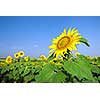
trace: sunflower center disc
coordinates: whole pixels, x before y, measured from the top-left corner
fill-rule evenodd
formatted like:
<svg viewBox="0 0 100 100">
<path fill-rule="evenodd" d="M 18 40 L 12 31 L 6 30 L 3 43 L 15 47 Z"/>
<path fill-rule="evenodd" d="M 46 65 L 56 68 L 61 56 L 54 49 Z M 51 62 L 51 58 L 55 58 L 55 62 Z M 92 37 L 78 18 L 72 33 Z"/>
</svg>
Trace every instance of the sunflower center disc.
<svg viewBox="0 0 100 100">
<path fill-rule="evenodd" d="M 8 58 L 8 61 L 10 61 L 10 58 Z"/>
<path fill-rule="evenodd" d="M 58 42 L 57 46 L 59 49 L 63 49 L 66 48 L 67 44 L 68 45 L 70 41 L 69 37 L 65 36 L 66 37 L 62 37 Z"/>
</svg>

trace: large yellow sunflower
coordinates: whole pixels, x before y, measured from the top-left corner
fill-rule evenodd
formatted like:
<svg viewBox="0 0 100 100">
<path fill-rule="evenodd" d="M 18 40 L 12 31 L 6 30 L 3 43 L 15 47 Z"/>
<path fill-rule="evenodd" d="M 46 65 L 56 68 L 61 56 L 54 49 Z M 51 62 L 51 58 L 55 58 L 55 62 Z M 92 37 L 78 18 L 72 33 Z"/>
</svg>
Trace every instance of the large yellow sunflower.
<svg viewBox="0 0 100 100">
<path fill-rule="evenodd" d="M 59 55 L 65 56 L 63 55 L 68 52 L 67 51 L 67 50 L 72 51 L 73 50 L 77 50 L 76 45 L 79 44 L 80 44 L 80 40 L 81 36 L 79 35 L 79 31 L 75 28 L 71 28 L 67 30 L 69 31 L 66 33 L 66 29 L 64 29 L 64 31 L 61 35 L 54 39 L 52 41 L 53 44 L 50 46 L 48 47 L 51 48 L 50 52 L 54 52 L 54 57 L 56 55 L 57 58 Z"/>
</svg>

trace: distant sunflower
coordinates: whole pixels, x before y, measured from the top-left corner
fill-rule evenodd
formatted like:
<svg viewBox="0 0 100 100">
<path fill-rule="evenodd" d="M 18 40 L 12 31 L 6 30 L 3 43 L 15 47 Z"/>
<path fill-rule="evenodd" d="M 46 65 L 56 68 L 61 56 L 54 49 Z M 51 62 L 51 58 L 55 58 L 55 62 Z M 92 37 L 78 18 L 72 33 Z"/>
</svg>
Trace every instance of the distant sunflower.
<svg viewBox="0 0 100 100">
<path fill-rule="evenodd" d="M 4 66 L 4 63 L 2 62 L 0 62 L 0 66 Z"/>
<path fill-rule="evenodd" d="M 24 56 L 24 52 L 22 51 L 20 51 L 19 54 L 20 57 L 23 57 Z"/>
<path fill-rule="evenodd" d="M 80 55 L 79 51 L 78 53 L 77 51 L 75 54 L 76 57 Z"/>
<path fill-rule="evenodd" d="M 6 63 L 8 64 L 12 63 L 12 57 L 10 56 L 9 55 L 6 59 Z"/>
<path fill-rule="evenodd" d="M 38 58 L 40 58 L 40 60 L 47 60 L 46 56 L 44 55 L 42 55 Z"/>
<path fill-rule="evenodd" d="M 66 33 L 66 29 L 64 29 L 64 31 L 61 35 L 54 39 L 52 41 L 53 44 L 50 46 L 48 47 L 51 48 L 50 52 L 54 52 L 54 57 L 56 55 L 57 58 L 59 55 L 65 56 L 63 55 L 67 53 L 67 50 L 72 51 L 73 50 L 77 50 L 76 45 L 79 44 L 80 44 L 80 40 L 81 36 L 79 35 L 79 31 L 75 28 L 71 28 L 67 30 L 69 31 Z"/>
<path fill-rule="evenodd" d="M 15 53 L 14 56 L 15 58 L 19 58 L 19 53 Z"/>
<path fill-rule="evenodd" d="M 24 60 L 27 62 L 29 59 L 29 57 L 27 55 L 25 58 L 24 56 Z"/>
</svg>

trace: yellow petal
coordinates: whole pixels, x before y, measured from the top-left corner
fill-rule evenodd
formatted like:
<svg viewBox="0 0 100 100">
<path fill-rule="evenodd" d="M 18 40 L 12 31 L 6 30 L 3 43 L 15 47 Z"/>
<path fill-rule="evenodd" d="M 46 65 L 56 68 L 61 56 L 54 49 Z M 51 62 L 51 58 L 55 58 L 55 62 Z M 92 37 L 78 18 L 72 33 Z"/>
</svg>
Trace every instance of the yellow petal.
<svg viewBox="0 0 100 100">
<path fill-rule="evenodd" d="M 49 48 L 56 49 L 56 45 L 52 45 L 50 46 L 49 47 Z"/>
<path fill-rule="evenodd" d="M 79 31 L 75 28 L 73 28 L 72 31 L 72 33 L 77 33 Z"/>
<path fill-rule="evenodd" d="M 71 28 L 69 28 L 68 31 L 67 35 L 68 33 L 68 37 L 71 33 Z"/>
<path fill-rule="evenodd" d="M 55 50 L 52 49 L 48 51 L 50 52 L 48 53 L 51 53 Z"/>
<path fill-rule="evenodd" d="M 59 39 L 65 36 L 67 36 L 67 34 L 63 32 L 59 37 Z"/>
<path fill-rule="evenodd" d="M 64 27 L 64 33 L 66 33 L 66 29 Z"/>
<path fill-rule="evenodd" d="M 59 52 L 57 53 L 56 54 L 56 59 L 59 55 Z"/>
<path fill-rule="evenodd" d="M 53 43 L 55 44 L 59 41 L 57 39 L 53 39 L 52 42 Z"/>
<path fill-rule="evenodd" d="M 72 46 L 73 50 L 77 50 L 76 46 L 74 46 L 76 45 Z"/>
</svg>

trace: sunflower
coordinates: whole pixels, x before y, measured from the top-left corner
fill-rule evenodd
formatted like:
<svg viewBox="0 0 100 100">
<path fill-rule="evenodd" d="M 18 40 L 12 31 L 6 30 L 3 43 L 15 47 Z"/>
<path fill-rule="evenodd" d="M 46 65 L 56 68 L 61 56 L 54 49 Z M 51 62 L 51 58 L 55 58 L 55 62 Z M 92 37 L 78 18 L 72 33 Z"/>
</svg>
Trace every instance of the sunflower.
<svg viewBox="0 0 100 100">
<path fill-rule="evenodd" d="M 81 54 L 78 52 L 76 52 L 75 55 L 77 57 Z"/>
<path fill-rule="evenodd" d="M 15 58 L 19 58 L 19 53 L 15 53 L 14 56 Z"/>
<path fill-rule="evenodd" d="M 0 62 L 0 66 L 4 66 L 4 63 L 2 62 Z"/>
<path fill-rule="evenodd" d="M 12 57 L 10 56 L 9 55 L 6 59 L 6 63 L 8 64 L 12 63 Z"/>
<path fill-rule="evenodd" d="M 29 57 L 27 55 L 25 58 L 24 56 L 24 60 L 27 62 L 29 59 Z"/>
<path fill-rule="evenodd" d="M 44 55 L 42 55 L 38 58 L 40 58 L 40 60 L 47 60 L 46 56 Z"/>
<path fill-rule="evenodd" d="M 52 43 L 54 43 L 50 46 L 48 47 L 52 49 L 48 52 L 54 52 L 54 57 L 56 55 L 57 58 L 59 55 L 65 56 L 63 55 L 66 54 L 68 51 L 77 50 L 76 45 L 79 44 L 80 44 L 80 40 L 81 36 L 79 35 L 79 31 L 75 28 L 71 28 L 67 30 L 69 31 L 66 33 L 66 29 L 65 28 L 63 33 L 62 31 L 62 34 L 56 38 L 52 40 Z"/>
<path fill-rule="evenodd" d="M 23 57 L 24 56 L 24 52 L 22 51 L 20 51 L 19 54 L 20 57 Z"/>
</svg>

